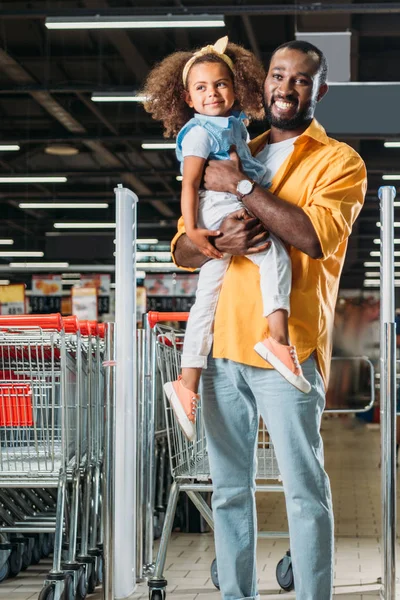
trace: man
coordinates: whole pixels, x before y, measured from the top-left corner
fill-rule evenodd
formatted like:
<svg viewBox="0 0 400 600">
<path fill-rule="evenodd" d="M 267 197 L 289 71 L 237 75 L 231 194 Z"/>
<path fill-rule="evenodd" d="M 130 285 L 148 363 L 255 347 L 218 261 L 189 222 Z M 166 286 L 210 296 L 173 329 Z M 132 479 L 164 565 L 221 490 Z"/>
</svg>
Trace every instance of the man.
<svg viewBox="0 0 400 600">
<path fill-rule="evenodd" d="M 280 46 L 272 56 L 264 88 L 265 105 L 271 129 L 250 143 L 251 150 L 271 171 L 270 180 L 261 186 L 249 181 L 233 153 L 231 161 L 211 161 L 205 173 L 205 188 L 239 194 L 247 210 L 257 218 L 244 220 L 239 212 L 232 215 L 221 225 L 222 236 L 214 239 L 218 250 L 232 254 L 233 258 L 222 287 L 215 320 L 213 357 L 203 375 L 203 407 L 214 492 L 213 505 L 218 573 L 223 600 L 258 600 L 255 552 L 257 535 L 254 490 L 255 462 L 259 413 L 263 417 L 274 445 L 285 492 L 297 600 L 330 600 L 332 596 L 333 558 L 333 519 L 329 479 L 324 471 L 322 442 L 319 431 L 329 371 L 332 326 L 339 281 L 352 224 L 361 209 L 366 189 L 365 164 L 352 148 L 329 138 L 313 117 L 316 104 L 327 93 L 325 56 L 308 42 L 295 41 Z M 271 231 L 287 244 L 291 256 L 293 273 L 289 327 L 291 343 L 296 346 L 305 377 L 313 385 L 310 394 L 300 393 L 260 359 L 253 350 L 254 340 L 265 337 L 257 267 L 244 256 L 266 242 L 266 231 Z M 194 268 L 206 261 L 184 234 L 184 227 L 181 221 L 172 246 L 176 264 Z"/>
</svg>

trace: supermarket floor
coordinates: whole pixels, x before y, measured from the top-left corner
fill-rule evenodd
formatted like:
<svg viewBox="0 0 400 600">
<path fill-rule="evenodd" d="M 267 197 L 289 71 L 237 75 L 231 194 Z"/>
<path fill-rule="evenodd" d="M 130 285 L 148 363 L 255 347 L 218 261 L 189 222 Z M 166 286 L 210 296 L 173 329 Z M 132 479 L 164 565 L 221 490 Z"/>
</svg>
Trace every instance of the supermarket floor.
<svg viewBox="0 0 400 600">
<path fill-rule="evenodd" d="M 323 435 L 325 443 L 326 466 L 331 479 L 335 514 L 336 542 L 335 565 L 335 598 L 343 600 L 374 600 L 379 598 L 379 585 L 377 580 L 381 573 L 380 534 L 380 509 L 379 430 L 374 426 L 368 426 L 354 418 L 325 418 L 323 422 Z M 176 600 L 220 600 L 220 596 L 212 585 L 209 568 L 214 556 L 213 539 L 211 534 L 190 534 L 174 533 L 169 548 L 165 574 L 168 581 L 167 597 Z M 271 540 L 260 540 L 258 548 L 258 570 L 261 599 L 295 598 L 294 592 L 286 593 L 280 591 L 275 578 L 276 565 L 288 548 L 288 541 L 284 539 Z M 21 600 L 36 599 L 48 566 L 43 563 L 0 585 L 0 599 Z M 282 531 L 287 529 L 285 510 L 282 494 L 259 494 L 258 499 L 260 529 Z M 144 583 L 139 585 L 132 598 L 144 600 L 148 597 L 147 587 Z M 100 590 L 88 598 L 100 600 L 102 595 Z M 398 567 L 400 573 L 400 559 Z"/>
</svg>

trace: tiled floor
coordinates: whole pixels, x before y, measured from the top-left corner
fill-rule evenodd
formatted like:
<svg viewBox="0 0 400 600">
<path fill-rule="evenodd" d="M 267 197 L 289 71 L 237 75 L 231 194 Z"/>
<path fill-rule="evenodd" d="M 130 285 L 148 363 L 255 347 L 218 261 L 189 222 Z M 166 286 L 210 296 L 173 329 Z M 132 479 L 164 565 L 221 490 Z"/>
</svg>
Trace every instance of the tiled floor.
<svg viewBox="0 0 400 600">
<path fill-rule="evenodd" d="M 326 466 L 331 479 L 335 514 L 336 542 L 335 565 L 335 598 L 342 600 L 376 600 L 380 597 L 378 579 L 381 573 L 380 536 L 380 480 L 379 459 L 379 430 L 374 427 L 366 426 L 356 419 L 326 418 L 323 422 L 323 435 L 325 443 Z M 165 575 L 168 581 L 167 597 L 176 600 L 220 600 L 220 596 L 213 586 L 210 577 L 210 565 L 214 555 L 213 539 L 212 534 L 182 534 L 174 533 L 169 546 Z M 288 547 L 288 541 L 284 539 L 261 539 L 258 545 L 258 573 L 261 598 L 271 600 L 275 598 L 295 599 L 295 594 L 282 592 L 276 582 L 275 573 L 277 562 L 281 559 Z M 4 582 L 0 586 L 0 599 L 17 600 L 36 599 L 42 583 L 44 574 L 49 565 L 43 562 L 15 578 Z M 287 529 L 285 510 L 282 493 L 258 495 L 259 519 L 260 529 L 282 531 Z M 145 600 L 148 596 L 146 583 L 141 583 L 132 598 Z M 88 598 L 100 600 L 102 595 L 100 590 Z"/>
</svg>

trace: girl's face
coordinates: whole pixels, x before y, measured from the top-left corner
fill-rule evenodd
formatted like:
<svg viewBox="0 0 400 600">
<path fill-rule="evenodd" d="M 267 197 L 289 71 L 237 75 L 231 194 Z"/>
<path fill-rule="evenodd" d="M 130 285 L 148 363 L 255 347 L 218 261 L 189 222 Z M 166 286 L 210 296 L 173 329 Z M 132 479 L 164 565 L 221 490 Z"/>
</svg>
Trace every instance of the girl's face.
<svg viewBox="0 0 400 600">
<path fill-rule="evenodd" d="M 190 69 L 188 78 L 187 91 L 185 91 L 185 100 L 190 107 L 194 109 L 197 113 L 210 116 L 228 116 L 234 104 L 235 100 L 233 81 L 231 72 L 226 64 L 218 62 L 206 62 L 195 65 Z"/>
</svg>

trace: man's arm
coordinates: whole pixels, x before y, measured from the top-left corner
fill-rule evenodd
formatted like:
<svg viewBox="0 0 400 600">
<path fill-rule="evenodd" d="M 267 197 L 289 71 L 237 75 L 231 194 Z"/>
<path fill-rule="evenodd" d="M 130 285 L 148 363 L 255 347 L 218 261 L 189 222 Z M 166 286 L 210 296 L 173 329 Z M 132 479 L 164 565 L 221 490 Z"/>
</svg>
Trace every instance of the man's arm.
<svg viewBox="0 0 400 600">
<path fill-rule="evenodd" d="M 322 249 L 317 235 L 310 219 L 306 213 L 299 207 L 279 198 L 257 184 L 250 195 L 244 197 L 243 202 L 250 212 L 259 219 L 263 226 L 285 242 L 297 248 L 314 259 L 322 257 Z M 217 191 L 226 191 L 236 194 L 236 188 L 239 181 L 247 177 L 241 170 L 239 158 L 234 151 L 229 161 L 211 161 L 205 170 L 204 182 L 205 188 Z"/>
<path fill-rule="evenodd" d="M 217 238 L 213 238 L 216 248 L 221 252 L 233 255 L 245 255 L 258 253 L 263 251 L 269 247 L 270 242 L 266 241 L 268 237 L 268 233 L 258 219 L 254 218 L 249 218 L 245 211 L 241 210 L 228 215 L 220 226 L 220 236 Z M 177 240 L 173 251 L 176 264 L 183 267 L 192 268 L 199 268 L 208 260 L 191 241 L 186 234 L 180 236 Z"/>
</svg>

